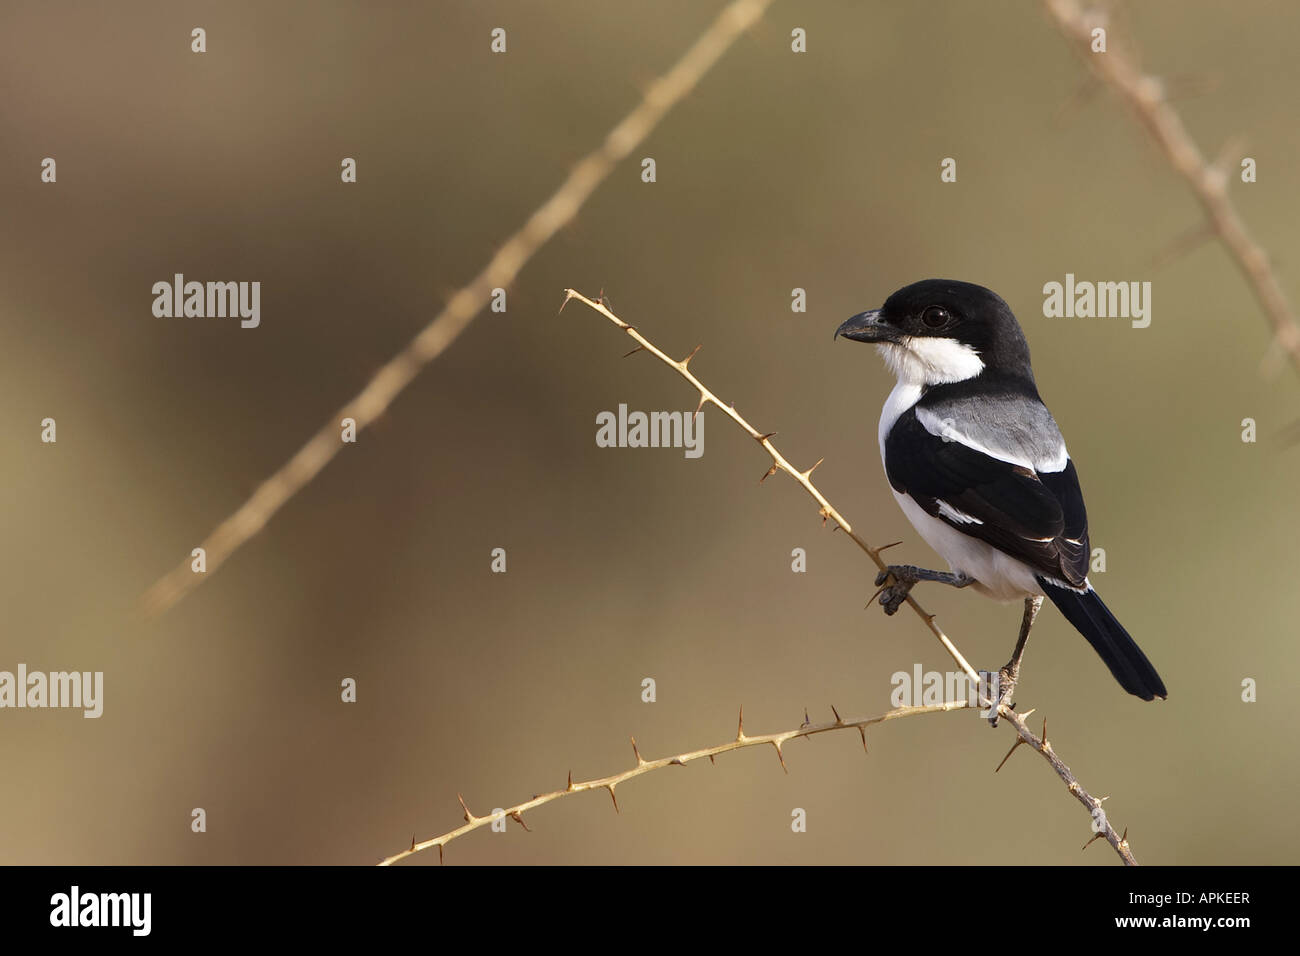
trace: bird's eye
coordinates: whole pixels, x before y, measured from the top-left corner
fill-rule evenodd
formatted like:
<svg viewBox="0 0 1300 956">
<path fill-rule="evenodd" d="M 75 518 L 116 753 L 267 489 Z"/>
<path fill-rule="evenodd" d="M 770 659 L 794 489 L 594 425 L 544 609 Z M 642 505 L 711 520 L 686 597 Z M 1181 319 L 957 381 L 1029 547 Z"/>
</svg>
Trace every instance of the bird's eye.
<svg viewBox="0 0 1300 956">
<path fill-rule="evenodd" d="M 936 306 L 929 306 L 921 313 L 921 321 L 927 327 L 933 329 L 937 329 L 942 327 L 948 323 L 950 319 L 950 314 L 946 309 Z"/>
</svg>

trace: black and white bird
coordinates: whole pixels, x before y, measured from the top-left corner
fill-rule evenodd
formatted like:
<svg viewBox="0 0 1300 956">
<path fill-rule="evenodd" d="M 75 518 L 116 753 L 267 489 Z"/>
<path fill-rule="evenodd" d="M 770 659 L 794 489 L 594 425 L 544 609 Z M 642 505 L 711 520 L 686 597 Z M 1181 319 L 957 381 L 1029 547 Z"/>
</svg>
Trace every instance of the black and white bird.
<svg viewBox="0 0 1300 956">
<path fill-rule="evenodd" d="M 964 282 L 932 279 L 914 283 L 892 294 L 880 309 L 854 315 L 840 326 L 835 335 L 875 344 L 898 381 L 883 406 L 878 435 L 885 471 L 897 502 L 918 533 L 950 565 L 951 573 L 893 564 L 877 579 L 886 613 L 894 614 L 918 580 L 968 587 L 1002 601 L 1024 599 L 1024 618 L 1013 659 L 1000 671 L 1003 703 L 1014 688 L 1028 632 L 1046 595 L 1095 649 L 1124 690 L 1145 700 L 1167 697 L 1166 686 L 1139 647 L 1103 603 L 1087 578 L 1090 551 L 1086 512 L 1077 475 L 1056 422 L 1038 394 L 1025 337 L 1008 304 L 990 289 Z"/>
</svg>

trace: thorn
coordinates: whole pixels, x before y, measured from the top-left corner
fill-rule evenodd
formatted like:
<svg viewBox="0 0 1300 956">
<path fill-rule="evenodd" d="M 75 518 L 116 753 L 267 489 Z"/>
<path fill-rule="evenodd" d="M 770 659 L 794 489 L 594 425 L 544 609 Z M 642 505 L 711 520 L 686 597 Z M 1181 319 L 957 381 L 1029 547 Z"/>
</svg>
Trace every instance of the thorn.
<svg viewBox="0 0 1300 956">
<path fill-rule="evenodd" d="M 410 848 L 411 852 L 415 852 L 416 842 L 416 836 L 414 832 L 411 841 L 411 846 Z"/>
<path fill-rule="evenodd" d="M 781 744 L 774 740 L 772 742 L 777 752 L 783 770 L 788 774 L 788 769 L 786 766 L 783 756 Z"/>
<path fill-rule="evenodd" d="M 443 844 L 439 843 L 438 846 L 440 858 L 440 865 L 443 865 L 445 863 L 444 854 L 444 849 Z"/>
<path fill-rule="evenodd" d="M 1159 269 L 1170 262 L 1187 254 L 1216 235 L 1214 228 L 1207 222 L 1203 222 L 1182 233 L 1151 257 L 1147 267 L 1152 270 Z"/>
<path fill-rule="evenodd" d="M 868 600 L 868 604 L 864 606 L 864 610 L 869 609 L 875 600 L 889 585 L 888 582 L 886 584 L 881 586 Z"/>
<path fill-rule="evenodd" d="M 685 766 L 685 763 L 678 757 L 674 757 L 668 761 L 668 765 L 672 765 Z"/>
<path fill-rule="evenodd" d="M 777 435 L 777 431 L 756 436 L 755 440 L 759 442 L 760 444 L 764 442 Z"/>
<path fill-rule="evenodd" d="M 822 519 L 822 527 L 824 527 L 827 521 L 831 516 L 829 509 L 825 506 L 821 506 L 819 509 L 819 514 Z M 839 525 L 837 521 L 837 526 L 831 530 L 839 530 Z"/>
<path fill-rule="evenodd" d="M 1084 82 L 1064 100 L 1057 110 L 1053 120 L 1054 125 L 1058 128 L 1064 127 L 1067 116 L 1089 102 L 1089 101 L 1102 87 L 1100 82 L 1090 76 L 1085 78 Z"/>
<path fill-rule="evenodd" d="M 835 717 L 836 723 L 838 725 L 842 725 L 843 721 L 836 708 L 835 708 L 833 704 L 830 706 Z"/>
<path fill-rule="evenodd" d="M 1188 73 L 1168 77 L 1166 83 L 1166 99 L 1169 100 L 1203 96 L 1215 92 L 1222 85 L 1222 76 L 1218 74 L 1205 74 Z"/>
<path fill-rule="evenodd" d="M 1096 832 L 1090 839 L 1080 850 L 1086 850 L 1092 843 L 1101 838 L 1105 834 L 1102 832 Z"/>
<path fill-rule="evenodd" d="M 631 356 L 635 354 L 640 351 L 644 351 L 645 347 L 639 344 L 637 347 L 623 355 L 622 358 L 626 358 Z"/>
<path fill-rule="evenodd" d="M 1051 748 L 1047 738 L 1047 722 L 1046 717 L 1043 718 L 1042 731 L 1040 738 L 1044 749 L 1047 750 Z"/>
<path fill-rule="evenodd" d="M 701 391 L 699 402 L 693 416 L 693 422 L 702 409 L 706 401 L 706 395 Z"/>
<path fill-rule="evenodd" d="M 1033 708 L 1023 713 L 1018 715 L 1023 719 L 1027 719 L 1031 714 L 1035 713 L 1036 709 L 1037 708 Z"/>
<path fill-rule="evenodd" d="M 569 288 L 565 290 L 565 297 L 557 313 L 557 315 L 563 312 L 564 308 L 570 300 L 576 297 L 577 293 L 573 289 Z"/>
<path fill-rule="evenodd" d="M 882 546 L 874 550 L 876 555 L 880 554 L 879 553 L 890 548 L 895 547 L 902 544 L 902 541 L 896 541 Z"/>
<path fill-rule="evenodd" d="M 613 785 L 605 785 L 611 796 L 616 812 L 621 814 L 621 810 L 618 803 Z"/>
<path fill-rule="evenodd" d="M 568 776 L 568 780 L 566 788 L 566 792 L 572 792 L 574 788 L 572 777 L 572 773 L 569 769 Z"/>
<path fill-rule="evenodd" d="M 740 741 L 744 740 L 743 725 L 743 706 L 741 706 L 739 714 L 738 731 L 736 740 Z"/>
<path fill-rule="evenodd" d="M 524 821 L 520 812 L 516 811 L 510 814 L 510 816 L 516 822 L 527 832 L 532 832 Z"/>
<path fill-rule="evenodd" d="M 805 713 L 804 720 L 801 726 L 801 728 L 810 726 L 811 723 L 808 712 L 807 707 L 805 707 Z"/>
<path fill-rule="evenodd" d="M 462 797 L 458 792 L 458 799 L 464 811 L 464 819 L 468 822 L 472 823 L 477 819 L 468 809 Z"/>
<path fill-rule="evenodd" d="M 760 484 L 764 482 L 766 478 L 776 474 L 778 470 L 778 466 L 774 463 L 759 480 Z"/>
<path fill-rule="evenodd" d="M 1211 165 L 1217 171 L 1225 173 L 1232 164 L 1233 157 L 1244 151 L 1247 147 L 1244 141 L 1241 137 L 1234 135 L 1227 139 Z"/>
<path fill-rule="evenodd" d="M 638 767 L 646 765 L 646 761 L 641 756 L 634 737 L 630 737 L 631 740 Z"/>
<path fill-rule="evenodd" d="M 811 475 L 816 469 L 825 459 L 823 457 L 806 471 L 801 473 L 805 481 L 809 479 Z"/>
<path fill-rule="evenodd" d="M 607 299 L 604 289 L 602 287 L 596 301 L 603 307 L 612 311 L 612 300 Z"/>
<path fill-rule="evenodd" d="M 709 758 L 711 763 L 711 765 L 716 765 L 716 762 L 713 754 L 709 754 Z"/>
<path fill-rule="evenodd" d="M 1127 825 L 1120 839 L 1121 846 L 1127 847 Z"/>
<path fill-rule="evenodd" d="M 995 773 L 999 772 L 1005 764 L 1009 758 L 1015 751 L 1018 747 L 1025 743 L 1024 739 L 1018 736 L 1016 741 L 1004 757 L 995 770 Z"/>
<path fill-rule="evenodd" d="M 868 751 L 865 730 L 865 726 L 858 726 L 861 738 L 864 749 L 864 754 L 868 754 Z"/>
<path fill-rule="evenodd" d="M 684 371 L 686 370 L 689 363 L 702 348 L 702 344 L 696 346 L 694 350 L 691 353 L 678 363 L 680 368 Z"/>
</svg>

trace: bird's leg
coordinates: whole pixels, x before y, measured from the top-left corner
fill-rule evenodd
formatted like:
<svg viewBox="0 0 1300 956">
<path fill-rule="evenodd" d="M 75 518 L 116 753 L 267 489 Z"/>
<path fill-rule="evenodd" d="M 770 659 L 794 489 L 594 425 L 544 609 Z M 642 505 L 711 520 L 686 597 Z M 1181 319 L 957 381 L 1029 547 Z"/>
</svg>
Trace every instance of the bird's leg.
<svg viewBox="0 0 1300 956">
<path fill-rule="evenodd" d="M 998 719 L 998 707 L 1004 703 L 1009 705 L 1018 679 L 1021 662 L 1030 630 L 1042 605 L 1044 598 L 1040 595 L 1025 598 L 1022 622 L 1017 643 L 1011 660 L 999 670 L 997 686 L 998 699 L 989 718 L 990 724 L 996 728 Z"/>
<path fill-rule="evenodd" d="M 924 569 L 907 565 L 890 565 L 876 576 L 875 585 L 881 588 L 879 592 L 880 602 L 887 615 L 895 614 L 907 597 L 912 587 L 921 580 L 946 584 L 958 588 L 963 588 L 975 583 L 975 579 L 961 572 L 944 572 Z"/>
</svg>

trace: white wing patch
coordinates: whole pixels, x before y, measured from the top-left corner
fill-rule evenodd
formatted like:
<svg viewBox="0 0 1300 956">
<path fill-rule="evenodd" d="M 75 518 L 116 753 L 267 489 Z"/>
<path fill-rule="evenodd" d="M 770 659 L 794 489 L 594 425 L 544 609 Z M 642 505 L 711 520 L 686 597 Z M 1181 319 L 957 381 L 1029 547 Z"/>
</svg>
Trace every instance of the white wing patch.
<svg viewBox="0 0 1300 956">
<path fill-rule="evenodd" d="M 963 523 L 984 524 L 982 520 L 970 515 L 955 508 L 943 500 L 938 500 L 937 503 L 940 515 L 952 521 L 959 523 Z"/>
<path fill-rule="evenodd" d="M 1054 473 L 1062 471 L 1068 462 L 1069 456 L 1064 442 L 1059 440 L 1042 449 L 1034 449 L 1021 442 L 1014 443 L 1020 447 L 1007 447 L 999 444 L 998 435 L 987 430 L 981 430 L 979 437 L 974 437 L 969 429 L 963 429 L 958 421 L 951 418 L 944 418 L 927 408 L 916 408 L 916 418 L 927 432 L 946 441 L 956 441 L 965 446 L 992 458 L 1023 467 L 1038 473 Z"/>
</svg>

